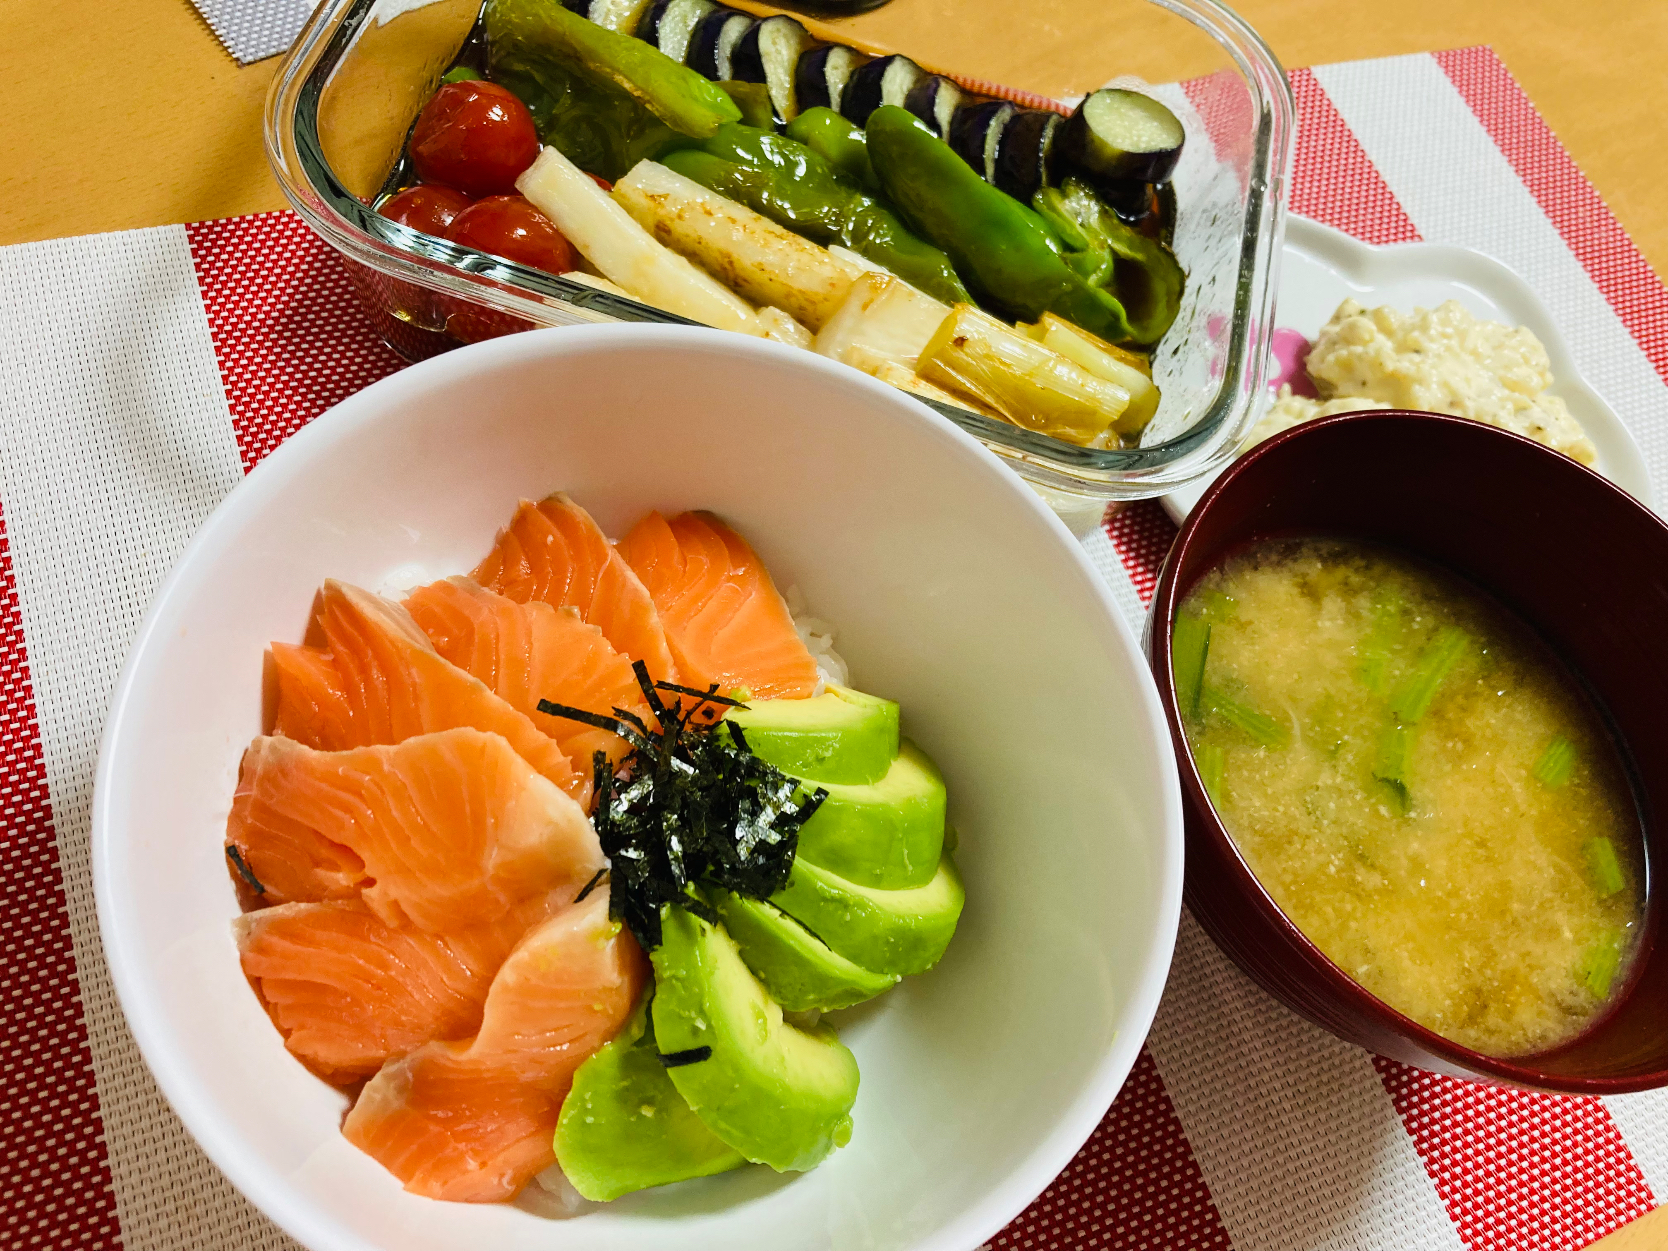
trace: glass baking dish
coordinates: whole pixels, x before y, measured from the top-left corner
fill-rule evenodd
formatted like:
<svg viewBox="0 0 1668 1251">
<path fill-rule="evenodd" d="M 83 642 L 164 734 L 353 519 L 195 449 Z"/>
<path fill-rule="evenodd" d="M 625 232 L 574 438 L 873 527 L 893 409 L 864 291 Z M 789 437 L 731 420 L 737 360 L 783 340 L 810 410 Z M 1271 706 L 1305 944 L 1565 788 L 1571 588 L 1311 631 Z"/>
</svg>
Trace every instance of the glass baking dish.
<svg viewBox="0 0 1668 1251">
<path fill-rule="evenodd" d="M 1036 107 L 1075 99 L 1111 81 L 1152 87 L 1183 121 L 1188 138 L 1173 180 L 1177 208 L 1172 246 L 1189 276 L 1180 314 L 1152 357 L 1163 400 L 1136 447 L 1081 448 L 959 407 L 928 401 L 1001 456 L 1063 513 L 1094 514 L 1104 501 L 1155 496 L 1209 474 L 1229 460 L 1256 416 L 1265 381 L 1295 122 L 1292 91 L 1274 55 L 1244 20 L 1214 0 L 1042 0 L 1015 9 L 1009 0 L 903 0 L 850 16 L 728 0 L 757 15 L 792 11 L 816 36 L 872 52 L 898 51 L 975 89 Z M 683 318 L 612 293 L 464 248 L 384 219 L 368 207 L 397 162 L 409 128 L 476 23 L 482 0 L 323 0 L 278 72 L 267 103 L 264 141 L 277 178 L 296 211 L 342 258 L 358 295 L 385 340 L 414 360 L 457 346 L 441 309 L 469 308 L 474 337 L 530 326 L 606 321 L 684 322 Z"/>
</svg>

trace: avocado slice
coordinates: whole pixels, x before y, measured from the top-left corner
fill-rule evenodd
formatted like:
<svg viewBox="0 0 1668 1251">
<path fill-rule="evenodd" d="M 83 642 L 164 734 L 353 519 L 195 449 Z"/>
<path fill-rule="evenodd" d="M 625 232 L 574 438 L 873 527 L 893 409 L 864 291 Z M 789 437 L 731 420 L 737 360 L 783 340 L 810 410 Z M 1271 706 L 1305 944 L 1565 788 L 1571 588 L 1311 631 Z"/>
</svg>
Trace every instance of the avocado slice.
<svg viewBox="0 0 1668 1251">
<path fill-rule="evenodd" d="M 935 765 L 917 746 L 906 740 L 882 780 L 864 785 L 819 782 L 829 795 L 799 832 L 798 855 L 812 864 L 864 886 L 890 890 L 926 885 L 935 875 L 944 842 L 946 787 Z"/>
<path fill-rule="evenodd" d="M 607 1201 L 634 1191 L 734 1169 L 746 1163 L 744 1157 L 710 1132 L 677 1090 L 659 1057 L 645 994 L 621 1031 L 579 1067 L 560 1114 L 553 1141 L 558 1161 L 573 1187 L 588 1200 Z"/>
<path fill-rule="evenodd" d="M 851 1113 L 860 1080 L 855 1058 L 826 1024 L 804 1030 L 784 1021 L 781 1010 L 743 961 L 735 942 L 723 931 L 679 907 L 662 908 L 663 942 L 651 955 L 657 982 L 651 1012 L 661 1057 L 672 1060 L 671 1081 L 710 1131 L 748 1159 L 782 1171 L 807 1171 L 851 1139 Z"/>
<path fill-rule="evenodd" d="M 738 946 L 742 959 L 783 1011 L 829 1011 L 854 1005 L 881 994 L 899 980 L 897 976 L 872 973 L 837 954 L 802 925 L 767 902 L 724 892 L 715 901 L 725 929 Z"/>
<path fill-rule="evenodd" d="M 725 721 L 740 727 L 752 753 L 784 772 L 821 783 L 864 784 L 881 781 L 899 750 L 899 707 L 894 702 L 831 684 L 823 694 L 809 699 L 751 701 L 745 708 L 731 709 Z"/>
<path fill-rule="evenodd" d="M 862 886 L 796 857 L 786 886 L 771 897 L 771 902 L 811 930 L 832 950 L 864 968 L 883 973 L 906 975 L 925 971 L 937 963 L 953 934 L 964 903 L 964 890 L 949 853 L 942 856 L 934 877 L 924 886 L 897 891 Z"/>
</svg>

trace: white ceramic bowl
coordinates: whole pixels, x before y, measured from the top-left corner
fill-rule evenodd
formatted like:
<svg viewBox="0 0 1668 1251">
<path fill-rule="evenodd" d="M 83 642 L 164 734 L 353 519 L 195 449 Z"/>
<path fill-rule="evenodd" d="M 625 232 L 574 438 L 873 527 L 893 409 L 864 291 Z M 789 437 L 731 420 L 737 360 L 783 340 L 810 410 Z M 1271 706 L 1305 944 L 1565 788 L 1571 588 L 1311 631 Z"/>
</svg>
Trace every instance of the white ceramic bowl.
<svg viewBox="0 0 1668 1251">
<path fill-rule="evenodd" d="M 1060 1171 L 1092 1130 L 1130 1070 L 1160 1000 L 1178 918 L 1182 865 L 1179 793 L 1168 734 L 1145 664 L 1098 575 L 1039 499 L 968 435 L 894 389 L 801 352 L 716 331 L 610 325 L 528 333 L 457 351 L 389 377 L 337 406 L 272 454 L 205 524 L 154 603 L 117 690 L 99 764 L 92 838 L 103 942 L 134 1034 L 168 1098 L 216 1164 L 269 1216 L 316 1251 L 703 1248 L 971 1250 L 1014 1216 Z M 520 498 L 567 489 L 616 535 L 647 509 L 713 508 L 752 540 L 782 586 L 798 583 L 815 613 L 833 621 L 859 686 L 901 700 L 907 729 L 944 767 L 969 899 L 960 930 L 939 968 L 848 1014 L 842 1030 L 863 1072 L 852 1143 L 811 1174 L 780 1177 L 761 1167 L 632 1196 L 558 1227 L 517 1207 L 451 1205 L 413 1197 L 337 1132 L 347 1101 L 291 1059 L 240 973 L 229 925 L 237 911 L 220 846 L 239 755 L 261 726 L 262 651 L 269 640 L 300 638 L 316 586 L 328 575 L 371 586 L 409 565 L 436 575 L 469 569 Z"/>
</svg>

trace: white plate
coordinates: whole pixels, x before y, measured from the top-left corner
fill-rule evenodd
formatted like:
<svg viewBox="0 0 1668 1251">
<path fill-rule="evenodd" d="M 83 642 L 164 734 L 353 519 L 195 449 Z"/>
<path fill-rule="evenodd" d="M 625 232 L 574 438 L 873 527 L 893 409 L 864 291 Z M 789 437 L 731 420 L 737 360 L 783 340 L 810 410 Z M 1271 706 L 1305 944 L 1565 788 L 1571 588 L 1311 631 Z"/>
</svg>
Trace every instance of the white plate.
<svg viewBox="0 0 1668 1251">
<path fill-rule="evenodd" d="M 1467 248 L 1424 243 L 1371 246 L 1311 219 L 1294 215 L 1288 218 L 1277 302 L 1277 325 L 1312 340 L 1344 299 L 1352 297 L 1368 307 L 1387 305 L 1406 311 L 1455 299 L 1477 316 L 1530 329 L 1546 347 L 1555 381 L 1551 391 L 1565 401 L 1598 450 L 1597 470 L 1645 504 L 1654 507 L 1649 480 L 1640 450 L 1623 422 L 1586 381 L 1553 317 L 1525 280 L 1495 258 Z M 1162 497 L 1165 510 L 1179 524 L 1215 480 L 1213 476 Z"/>
<path fill-rule="evenodd" d="M 153 604 L 117 689 L 97 771 L 92 848 L 101 936 L 132 1031 L 166 1095 L 213 1160 L 267 1215 L 316 1251 L 660 1251 L 822 1251 L 967 1251 L 992 1235 L 1049 1183 L 1093 1130 L 1133 1065 L 1164 988 L 1179 913 L 1182 869 L 1180 798 L 1169 735 L 1145 661 L 1097 572 L 1040 500 L 976 441 L 902 392 L 806 352 L 718 331 L 623 325 L 528 332 L 446 354 L 385 379 L 336 406 L 266 459 L 206 522 Z M 750 537 L 783 586 L 798 583 L 812 611 L 832 621 L 858 684 L 901 700 L 906 729 L 941 765 L 948 781 L 969 902 L 942 965 L 905 983 L 842 1026 L 863 1072 L 852 1143 L 811 1174 L 780 1177 L 761 1167 L 635 1195 L 558 1226 L 512 1206 L 473 1207 L 415 1198 L 338 1133 L 347 1100 L 292 1059 L 241 974 L 229 926 L 237 911 L 221 847 L 239 756 L 261 724 L 263 650 L 271 639 L 299 639 L 318 582 L 331 575 L 369 586 L 415 565 L 436 576 L 472 567 L 521 498 L 567 488 L 614 535 L 649 509 L 714 508 Z"/>
</svg>

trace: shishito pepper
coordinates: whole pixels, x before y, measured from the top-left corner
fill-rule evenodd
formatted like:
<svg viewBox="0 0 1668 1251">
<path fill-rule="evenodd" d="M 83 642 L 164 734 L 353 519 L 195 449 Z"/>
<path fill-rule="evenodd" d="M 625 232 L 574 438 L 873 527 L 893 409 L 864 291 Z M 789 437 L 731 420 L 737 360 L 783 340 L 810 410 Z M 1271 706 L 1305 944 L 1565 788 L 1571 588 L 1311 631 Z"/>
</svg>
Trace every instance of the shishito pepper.
<svg viewBox="0 0 1668 1251">
<path fill-rule="evenodd" d="M 557 148 L 584 170 L 612 180 L 622 176 L 640 160 L 654 158 L 675 147 L 709 138 L 724 124 L 741 118 L 741 111 L 722 88 L 667 56 L 652 45 L 594 24 L 553 0 L 488 0 L 483 13 L 489 52 L 489 76 L 518 95 L 530 108 L 542 141 Z"/>
<path fill-rule="evenodd" d="M 895 213 L 868 196 L 804 144 L 774 132 L 727 123 L 699 148 L 669 152 L 662 160 L 669 168 L 721 194 L 742 202 L 768 218 L 819 244 L 839 243 L 947 304 L 971 300 L 946 254 L 912 234 Z"/>
<path fill-rule="evenodd" d="M 868 155 L 879 181 L 907 223 L 950 256 L 959 274 L 993 306 L 1030 320 L 1050 311 L 1111 342 L 1128 341 L 1133 337 L 1121 304 L 1109 292 L 1086 279 L 1064 259 L 1061 243 L 1041 216 L 988 183 L 920 120 L 901 107 L 883 105 L 870 115 L 866 129 Z"/>
<path fill-rule="evenodd" d="M 1075 179 L 1068 179 L 1059 186 L 1039 189 L 1032 205 L 1071 250 L 1065 259 L 1098 285 L 1110 285 L 1123 305 L 1135 343 L 1150 345 L 1157 342 L 1169 328 L 1178 314 L 1186 276 L 1170 250 L 1160 241 L 1147 237 L 1123 221 L 1091 188 Z"/>
<path fill-rule="evenodd" d="M 803 111 L 785 126 L 785 135 L 804 144 L 827 161 L 835 170 L 850 178 L 870 194 L 879 194 L 880 188 L 869 160 L 864 130 L 829 107 L 818 106 Z"/>
</svg>

